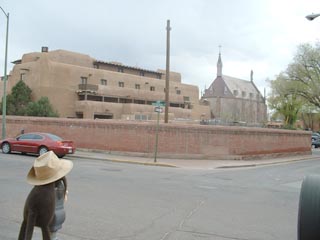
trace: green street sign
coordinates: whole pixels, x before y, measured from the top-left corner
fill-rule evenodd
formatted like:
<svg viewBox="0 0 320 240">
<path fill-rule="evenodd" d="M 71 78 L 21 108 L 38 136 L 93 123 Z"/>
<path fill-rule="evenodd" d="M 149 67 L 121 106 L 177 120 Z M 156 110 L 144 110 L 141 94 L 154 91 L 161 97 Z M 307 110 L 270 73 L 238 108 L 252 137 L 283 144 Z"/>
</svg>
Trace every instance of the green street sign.
<svg viewBox="0 0 320 240">
<path fill-rule="evenodd" d="M 162 107 L 165 106 L 165 102 L 163 101 L 155 101 L 157 102 L 153 102 L 152 105 L 155 106 L 159 107 L 162 106 Z"/>
</svg>

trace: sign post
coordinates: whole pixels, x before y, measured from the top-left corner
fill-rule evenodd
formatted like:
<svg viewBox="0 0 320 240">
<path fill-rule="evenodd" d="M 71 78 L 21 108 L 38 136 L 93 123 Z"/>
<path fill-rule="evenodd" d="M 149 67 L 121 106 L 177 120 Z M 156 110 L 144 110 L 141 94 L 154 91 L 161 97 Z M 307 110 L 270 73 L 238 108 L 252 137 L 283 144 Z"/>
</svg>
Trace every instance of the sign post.
<svg viewBox="0 0 320 240">
<path fill-rule="evenodd" d="M 154 161 L 156 164 L 157 160 L 157 156 L 158 140 L 158 135 L 159 123 L 160 113 L 164 112 L 163 111 L 163 107 L 162 109 L 161 107 L 165 106 L 164 102 L 160 101 L 159 101 L 152 103 L 153 107 L 154 105 L 155 107 L 154 111 L 157 112 L 157 117 L 156 134 L 155 148 L 154 153 Z"/>
</svg>

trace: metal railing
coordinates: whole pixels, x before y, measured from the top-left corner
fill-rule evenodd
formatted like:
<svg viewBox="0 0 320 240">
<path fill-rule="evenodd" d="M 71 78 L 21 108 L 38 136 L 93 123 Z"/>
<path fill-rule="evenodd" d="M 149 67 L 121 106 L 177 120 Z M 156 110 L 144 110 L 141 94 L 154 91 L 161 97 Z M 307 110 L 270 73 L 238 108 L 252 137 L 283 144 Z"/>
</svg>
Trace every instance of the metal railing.
<svg viewBox="0 0 320 240">
<path fill-rule="evenodd" d="M 86 91 L 98 91 L 98 85 L 90 84 L 79 84 L 78 87 L 79 90 Z"/>
</svg>

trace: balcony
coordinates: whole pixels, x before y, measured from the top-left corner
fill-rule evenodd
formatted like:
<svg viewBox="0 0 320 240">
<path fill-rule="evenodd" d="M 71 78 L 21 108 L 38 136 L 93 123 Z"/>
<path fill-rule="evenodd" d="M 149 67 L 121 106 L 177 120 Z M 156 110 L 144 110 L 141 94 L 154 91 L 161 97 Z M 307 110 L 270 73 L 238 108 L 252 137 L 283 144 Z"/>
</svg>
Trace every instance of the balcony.
<svg viewBox="0 0 320 240">
<path fill-rule="evenodd" d="M 113 87 L 109 87 L 100 85 L 88 84 L 79 84 L 76 92 L 79 97 L 79 101 L 89 101 L 106 102 L 126 104 L 152 105 L 152 103 L 158 100 L 164 100 L 164 92 L 156 92 L 126 88 Z M 190 109 L 190 108 L 183 99 L 183 96 L 172 94 L 170 97 L 170 107 L 179 108 L 183 108 Z"/>
<path fill-rule="evenodd" d="M 84 91 L 97 92 L 98 90 L 98 85 L 90 84 L 79 84 L 78 87 L 78 92 L 80 91 Z"/>
</svg>

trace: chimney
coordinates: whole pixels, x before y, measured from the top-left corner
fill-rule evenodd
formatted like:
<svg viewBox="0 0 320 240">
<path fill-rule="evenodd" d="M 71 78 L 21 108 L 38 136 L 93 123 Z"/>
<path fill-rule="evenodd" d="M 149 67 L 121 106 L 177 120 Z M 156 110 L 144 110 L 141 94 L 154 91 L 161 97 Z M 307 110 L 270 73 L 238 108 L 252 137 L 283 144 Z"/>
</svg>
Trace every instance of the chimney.
<svg viewBox="0 0 320 240">
<path fill-rule="evenodd" d="M 48 47 L 44 46 L 41 48 L 41 52 L 48 52 Z"/>
</svg>

